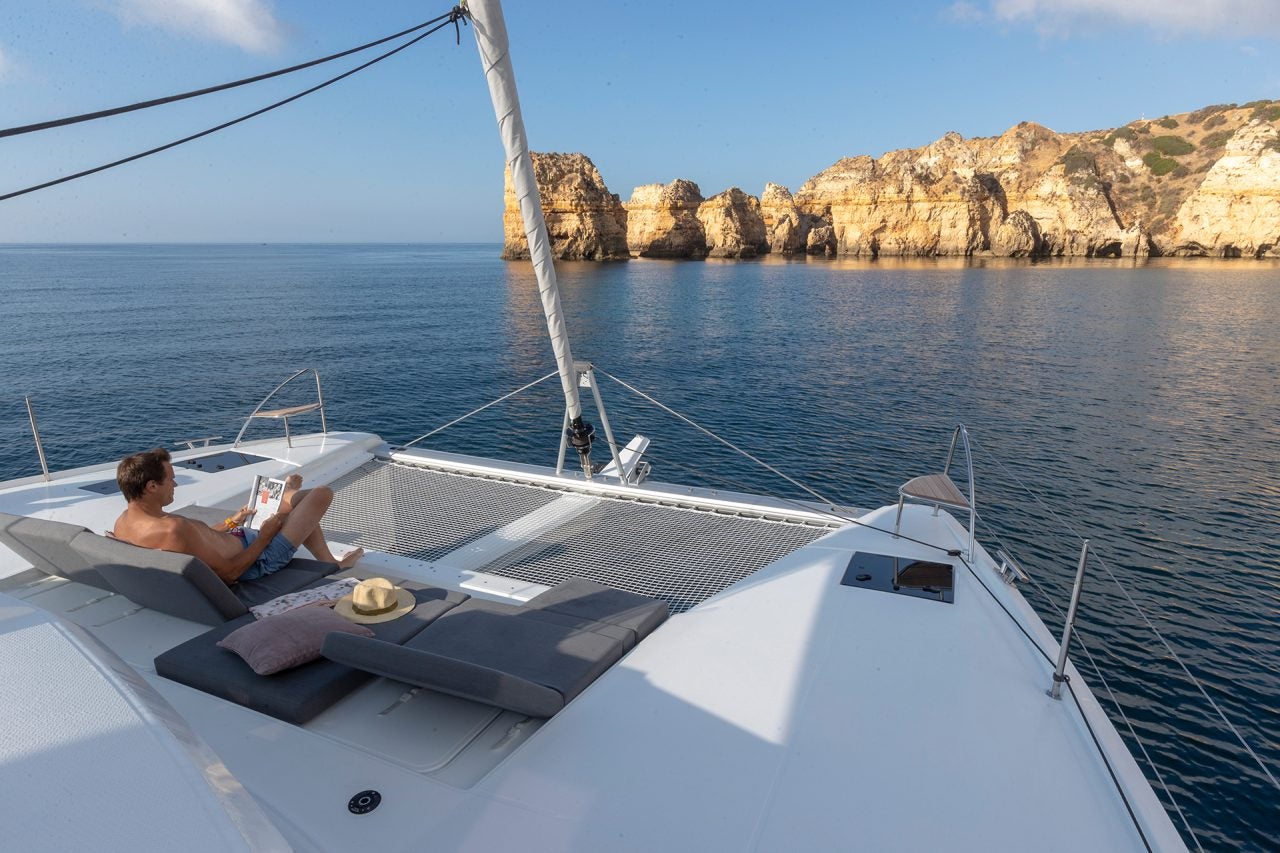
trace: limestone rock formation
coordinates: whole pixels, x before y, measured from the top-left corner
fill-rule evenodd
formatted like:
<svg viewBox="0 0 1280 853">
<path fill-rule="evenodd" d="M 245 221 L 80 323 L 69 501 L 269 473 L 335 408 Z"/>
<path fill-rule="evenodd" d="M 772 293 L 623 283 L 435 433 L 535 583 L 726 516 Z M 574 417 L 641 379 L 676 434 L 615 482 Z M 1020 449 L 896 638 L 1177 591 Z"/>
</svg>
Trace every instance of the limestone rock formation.
<svg viewBox="0 0 1280 853">
<path fill-rule="evenodd" d="M 785 187 L 771 182 L 766 184 L 760 199 L 760 213 L 763 221 L 769 253 L 792 254 L 805 251 L 808 226 L 808 218 L 801 214 L 795 205 L 792 193 Z"/>
<path fill-rule="evenodd" d="M 623 260 L 630 258 L 626 240 L 626 214 L 617 195 L 611 194 L 600 174 L 590 159 L 581 154 L 532 153 L 535 175 L 554 255 L 558 259 Z M 505 179 L 504 247 L 502 257 L 508 259 L 529 258 L 529 249 L 509 170 Z"/>
<path fill-rule="evenodd" d="M 627 216 L 626 241 L 631 253 L 640 257 L 655 258 L 704 258 L 707 254 L 707 241 L 705 228 L 698 215 L 699 209 L 704 200 L 697 184 L 690 181 L 678 179 L 668 184 L 650 184 L 634 188 L 630 201 L 624 204 Z"/>
<path fill-rule="evenodd" d="M 716 195 L 702 203 L 697 210 L 697 216 L 705 230 L 708 257 L 737 258 L 751 258 L 769 250 L 764 221 L 761 216 L 759 200 L 734 187 Z"/>
<path fill-rule="evenodd" d="M 1280 257 L 1280 101 L 1258 101 L 1243 105 L 1225 104 L 1152 120 L 1143 119 L 1115 129 L 1062 134 L 1031 122 L 1021 123 L 997 137 L 967 139 L 953 132 L 922 148 L 842 159 L 805 182 L 794 196 L 778 184 L 768 184 L 758 200 L 734 188 L 704 200 L 697 185 L 687 180 L 637 187 L 625 206 L 609 193 L 594 166 L 583 155 L 534 155 L 558 257 L 608 258 L 635 255 L 666 258 L 749 257 L 763 252 L 864 257 L 942 255 L 1140 257 L 1159 254 Z M 508 187 L 507 256 L 524 252 L 522 228 Z"/>
<path fill-rule="evenodd" d="M 1016 210 L 1005 218 L 992 236 L 990 248 L 993 254 L 1000 257 L 1033 257 L 1043 254 L 1044 242 L 1037 222 L 1030 214 L 1023 210 Z"/>
<path fill-rule="evenodd" d="M 837 244 L 834 227 L 826 223 L 812 227 L 808 232 L 806 242 L 806 253 L 813 255 L 822 255 L 830 257 L 835 255 L 837 250 Z"/>
<path fill-rule="evenodd" d="M 1179 254 L 1211 254 L 1227 257 L 1264 257 L 1280 248 L 1280 133 L 1271 124 L 1255 120 L 1236 132 L 1226 144 L 1223 156 L 1215 163 L 1177 212 L 1172 252 Z"/>
</svg>

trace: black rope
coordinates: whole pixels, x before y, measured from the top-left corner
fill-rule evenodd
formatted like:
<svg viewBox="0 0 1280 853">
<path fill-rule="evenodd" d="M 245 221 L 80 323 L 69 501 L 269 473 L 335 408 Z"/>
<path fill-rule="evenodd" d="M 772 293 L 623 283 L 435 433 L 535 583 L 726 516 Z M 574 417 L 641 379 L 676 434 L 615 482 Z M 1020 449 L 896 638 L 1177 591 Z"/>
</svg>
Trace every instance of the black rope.
<svg viewBox="0 0 1280 853">
<path fill-rule="evenodd" d="M 442 22 L 407 42 L 356 67 L 328 80 L 294 95 L 252 112 L 205 130 L 140 153 L 96 167 L 12 192 L 0 196 L 0 202 L 94 174 L 156 154 L 225 129 L 278 108 L 331 85 L 371 66 L 413 45 L 437 31 L 461 18 L 465 21 L 466 11 L 456 6 Z"/>
<path fill-rule="evenodd" d="M 1082 704 L 1069 679 L 1064 679 L 1068 690 L 1075 704 L 1081 719 L 1089 733 L 1115 787 L 1146 850 L 1151 853 L 1152 847 L 1121 783 L 1093 727 L 1084 711 Z M 1026 638 L 1034 649 L 1056 670 L 1056 660 L 1037 642 L 1023 625 L 979 576 L 971 564 L 961 556 L 958 558 L 978 584 L 1010 619 Z"/>
<path fill-rule="evenodd" d="M 354 54 L 396 39 L 451 17 L 454 13 L 450 12 L 390 36 L 344 51 L 297 65 L 215 86 L 99 111 L 0 130 L 0 138 L 25 134 L 113 116 L 214 93 L 269 79 L 312 67 Z"/>
</svg>

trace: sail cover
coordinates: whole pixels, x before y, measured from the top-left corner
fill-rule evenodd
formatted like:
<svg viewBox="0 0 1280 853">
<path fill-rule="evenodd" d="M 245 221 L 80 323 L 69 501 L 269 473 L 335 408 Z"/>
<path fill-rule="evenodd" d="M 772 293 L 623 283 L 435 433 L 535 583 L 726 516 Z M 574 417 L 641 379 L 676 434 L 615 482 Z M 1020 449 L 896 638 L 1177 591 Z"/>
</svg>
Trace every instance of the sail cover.
<svg viewBox="0 0 1280 853">
<path fill-rule="evenodd" d="M 500 0 L 469 0 L 464 4 L 471 16 L 478 46 L 521 214 L 571 422 L 582 415 L 573 360 L 561 306 L 552 255 L 552 248 L 543 215 L 521 112 L 509 51 L 508 39 Z"/>
</svg>

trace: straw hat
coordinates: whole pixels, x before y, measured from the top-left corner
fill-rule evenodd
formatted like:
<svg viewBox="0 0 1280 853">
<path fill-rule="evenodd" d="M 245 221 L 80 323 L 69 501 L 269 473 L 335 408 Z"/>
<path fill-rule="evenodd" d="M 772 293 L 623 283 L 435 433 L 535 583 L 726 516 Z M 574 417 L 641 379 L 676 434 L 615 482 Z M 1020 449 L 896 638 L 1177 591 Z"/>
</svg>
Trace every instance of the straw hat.
<svg viewBox="0 0 1280 853">
<path fill-rule="evenodd" d="M 356 623 L 369 624 L 393 620 L 413 610 L 417 603 L 412 592 L 395 586 L 386 578 L 372 578 L 358 583 L 350 594 L 338 600 L 333 607 L 335 612 Z"/>
</svg>

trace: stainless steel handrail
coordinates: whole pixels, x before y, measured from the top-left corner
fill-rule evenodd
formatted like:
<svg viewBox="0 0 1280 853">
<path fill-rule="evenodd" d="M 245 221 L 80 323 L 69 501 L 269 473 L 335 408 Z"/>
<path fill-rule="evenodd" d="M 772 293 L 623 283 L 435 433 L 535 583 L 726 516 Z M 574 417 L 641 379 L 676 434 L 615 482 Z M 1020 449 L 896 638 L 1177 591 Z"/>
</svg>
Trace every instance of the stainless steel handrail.
<svg viewBox="0 0 1280 853">
<path fill-rule="evenodd" d="M 36 447 L 43 474 L 43 478 L 47 483 L 50 479 L 49 470 L 38 428 L 37 421 L 31 402 L 29 395 L 24 395 L 24 399 Z"/>
<path fill-rule="evenodd" d="M 958 424 L 953 434 L 943 470 L 943 474 L 949 478 L 949 469 L 953 459 L 958 439 L 962 444 L 967 469 L 968 497 L 970 514 L 969 529 L 969 542 L 968 553 L 971 559 L 974 552 L 976 523 L 976 507 L 975 480 L 972 454 L 967 430 L 964 424 Z"/>
<path fill-rule="evenodd" d="M 309 405 L 304 411 L 311 411 L 318 407 L 321 420 L 321 434 L 327 434 L 327 422 L 320 380 L 317 369 L 313 367 L 307 367 L 297 371 L 276 386 L 257 406 L 244 422 L 233 443 L 233 447 L 238 447 L 243 436 L 252 421 L 259 417 L 283 417 L 287 441 L 291 447 L 291 440 L 288 422 L 289 414 L 271 415 L 259 415 L 263 408 L 280 390 L 297 378 L 307 373 L 313 374 L 315 379 L 317 400 L 313 406 Z M 306 413 L 301 411 L 296 414 Z"/>
</svg>

